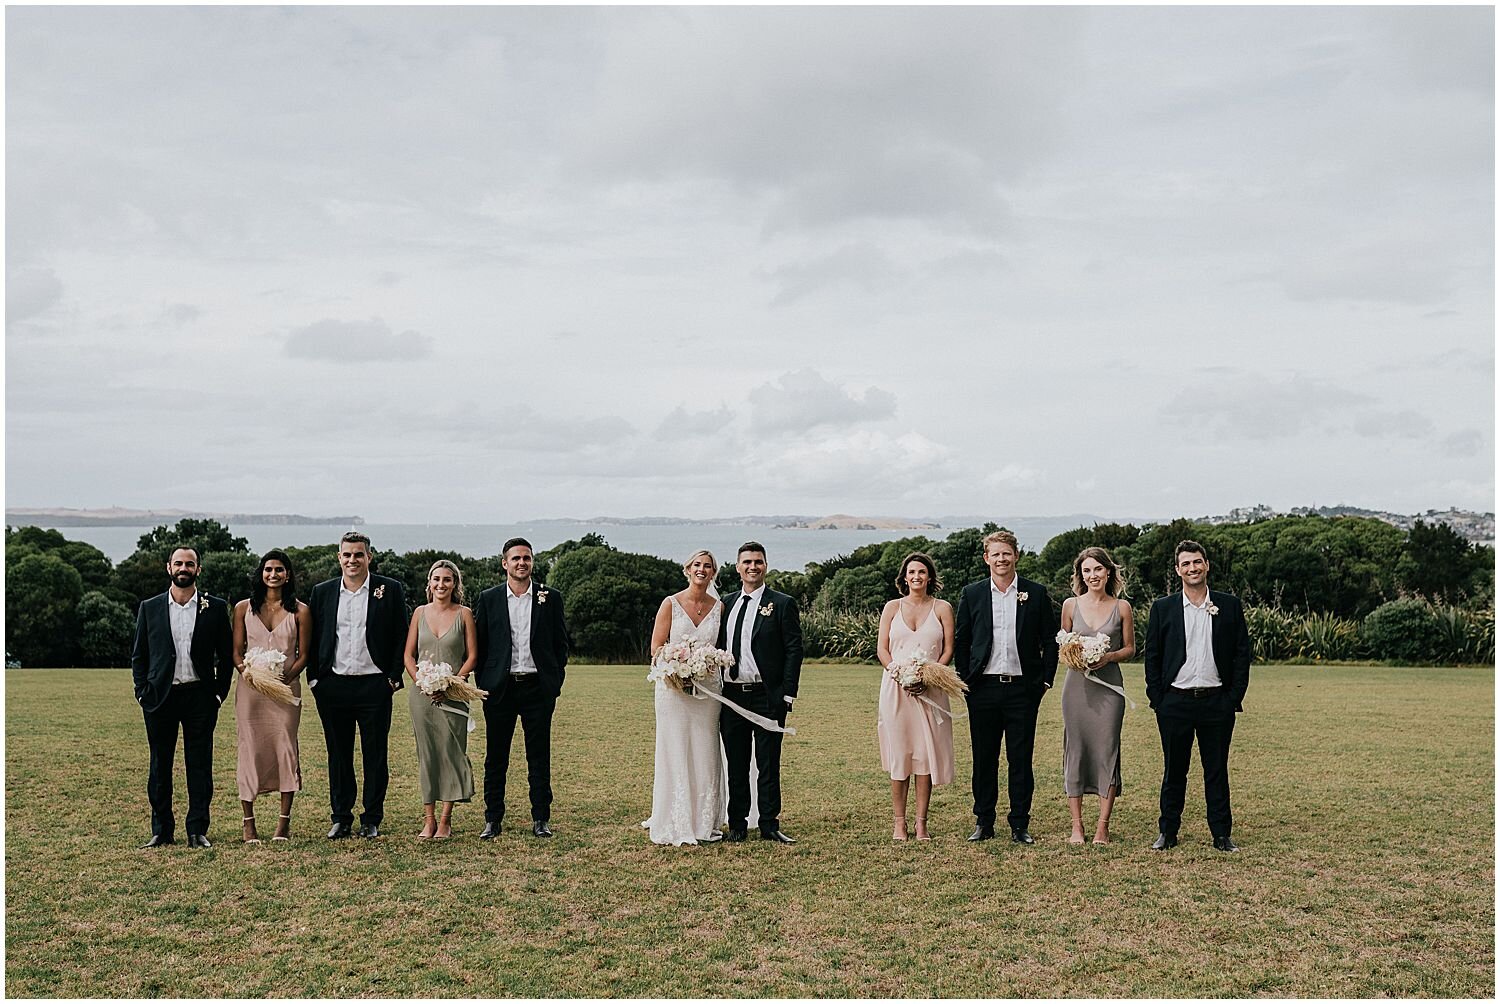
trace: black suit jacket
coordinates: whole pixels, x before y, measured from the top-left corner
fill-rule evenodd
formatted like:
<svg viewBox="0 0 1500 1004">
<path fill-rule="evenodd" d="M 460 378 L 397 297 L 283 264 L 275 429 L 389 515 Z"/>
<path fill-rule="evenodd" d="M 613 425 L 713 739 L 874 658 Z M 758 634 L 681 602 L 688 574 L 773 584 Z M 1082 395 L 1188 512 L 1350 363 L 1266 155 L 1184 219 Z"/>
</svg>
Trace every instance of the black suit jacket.
<svg viewBox="0 0 1500 1004">
<path fill-rule="evenodd" d="M 408 625 L 408 616 L 403 587 L 398 580 L 371 573 L 367 597 L 365 641 L 372 660 L 398 690 L 403 686 L 405 645 Z M 305 670 L 310 684 L 332 674 L 336 655 L 338 606 L 341 578 L 335 577 L 314 585 L 309 604 L 313 635 L 310 657 Z"/>
<path fill-rule="evenodd" d="M 1186 661 L 1186 642 L 1182 592 L 1176 592 L 1154 601 L 1149 616 L 1144 656 L 1146 693 L 1151 707 L 1156 708 Z M 1210 603 L 1218 608 L 1218 613 L 1212 616 L 1212 649 L 1217 670 L 1226 695 L 1226 706 L 1236 712 L 1243 711 L 1242 702 L 1247 689 L 1251 662 L 1251 644 L 1242 603 L 1233 594 L 1209 590 Z"/>
<path fill-rule="evenodd" d="M 176 648 L 172 637 L 168 608 L 168 592 L 144 600 L 140 605 L 132 654 L 132 668 L 135 697 L 146 711 L 155 712 L 165 703 L 173 683 L 176 667 Z M 232 640 L 228 604 L 224 599 L 199 592 L 198 608 L 190 652 L 194 673 L 200 681 L 213 683 L 219 703 L 227 696 L 234 673 Z"/>
<path fill-rule="evenodd" d="M 475 674 L 477 686 L 489 692 L 488 700 L 501 700 L 511 679 L 513 649 L 508 597 L 511 591 L 507 582 L 482 591 L 475 605 L 474 612 L 479 657 Z M 533 580 L 531 584 L 531 623 L 530 652 L 538 671 L 539 681 L 555 698 L 559 696 L 565 677 L 565 669 L 571 645 L 565 622 L 563 597 L 560 592 Z"/>
<path fill-rule="evenodd" d="M 758 608 L 747 609 L 746 618 L 754 617 L 751 639 L 751 652 L 767 690 L 769 704 L 774 714 L 786 705 L 785 698 L 797 697 L 803 653 L 803 640 L 796 600 L 790 595 L 766 587 Z M 732 622 L 744 591 L 738 591 L 722 599 L 722 611 L 717 646 L 725 650 L 733 650 L 730 636 L 733 626 Z"/>
<path fill-rule="evenodd" d="M 1023 603 L 1018 596 L 1015 637 L 1023 678 L 1030 692 L 1036 697 L 1053 685 L 1058 659 L 1056 615 L 1045 587 L 1029 579 L 1017 576 L 1016 591 L 1027 595 Z M 994 629 L 991 595 L 991 580 L 987 578 L 963 588 L 956 616 L 954 666 L 960 677 L 969 683 L 984 672 L 990 658 Z"/>
</svg>

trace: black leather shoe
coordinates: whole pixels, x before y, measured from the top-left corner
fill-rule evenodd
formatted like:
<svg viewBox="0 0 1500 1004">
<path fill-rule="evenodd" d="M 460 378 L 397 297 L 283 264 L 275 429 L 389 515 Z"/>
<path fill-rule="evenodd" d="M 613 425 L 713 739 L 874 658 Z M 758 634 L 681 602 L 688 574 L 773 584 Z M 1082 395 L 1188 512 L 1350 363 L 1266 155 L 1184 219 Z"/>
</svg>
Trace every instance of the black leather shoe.
<svg viewBox="0 0 1500 1004">
<path fill-rule="evenodd" d="M 1240 849 L 1232 840 L 1229 836 L 1214 837 L 1213 844 L 1214 848 L 1222 852 L 1238 852 Z"/>
<path fill-rule="evenodd" d="M 494 839 L 500 835 L 501 831 L 501 823 L 497 821 L 487 821 L 480 835 L 480 839 L 488 841 Z"/>
<path fill-rule="evenodd" d="M 352 827 L 350 823 L 334 823 L 327 834 L 327 838 L 331 840 L 349 838 L 352 834 Z"/>
<path fill-rule="evenodd" d="M 786 844 L 794 844 L 798 841 L 778 829 L 761 831 L 761 839 Z"/>
<path fill-rule="evenodd" d="M 1178 840 L 1176 836 L 1169 836 L 1164 833 L 1159 833 L 1158 836 L 1151 846 L 1151 849 L 1155 851 L 1163 851 L 1177 846 Z"/>
<path fill-rule="evenodd" d="M 979 824 L 968 837 L 967 841 L 974 842 L 993 839 L 995 835 L 993 826 L 989 825 Z"/>
<path fill-rule="evenodd" d="M 724 838 L 725 842 L 744 842 L 747 838 L 747 830 L 744 828 L 738 828 L 730 827 Z"/>
<path fill-rule="evenodd" d="M 146 849 L 175 844 L 175 840 L 172 836 L 156 834 L 152 836 L 149 840 L 142 844 L 138 849 Z"/>
<path fill-rule="evenodd" d="M 536 820 L 532 824 L 532 832 L 535 837 L 542 838 L 551 838 L 553 834 L 548 824 L 548 821 Z"/>
<path fill-rule="evenodd" d="M 1025 828 L 1012 829 L 1012 841 L 1020 844 L 1031 845 L 1035 843 L 1034 839 Z"/>
<path fill-rule="evenodd" d="M 191 848 L 209 849 L 213 846 L 206 836 L 202 834 L 189 834 L 187 837 L 187 846 Z"/>
<path fill-rule="evenodd" d="M 357 832 L 358 836 L 363 838 L 370 839 L 378 838 L 380 836 L 378 824 L 362 824 Z"/>
</svg>

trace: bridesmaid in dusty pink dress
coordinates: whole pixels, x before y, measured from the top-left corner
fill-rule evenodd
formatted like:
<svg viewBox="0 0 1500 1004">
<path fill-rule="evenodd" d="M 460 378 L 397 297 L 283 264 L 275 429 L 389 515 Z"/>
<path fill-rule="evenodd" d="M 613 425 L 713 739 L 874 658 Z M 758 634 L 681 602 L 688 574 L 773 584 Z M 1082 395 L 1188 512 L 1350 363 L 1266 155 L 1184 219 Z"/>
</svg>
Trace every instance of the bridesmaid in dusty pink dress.
<svg viewBox="0 0 1500 1004">
<path fill-rule="evenodd" d="M 915 839 L 928 841 L 927 818 L 932 786 L 950 783 L 954 775 L 953 727 L 946 694 L 939 691 L 908 691 L 897 682 L 891 668 L 919 651 L 926 661 L 949 663 L 953 656 L 955 623 L 952 605 L 932 595 L 942 588 L 933 559 L 922 552 L 912 552 L 903 559 L 895 584 L 902 597 L 886 603 L 879 626 L 878 656 L 888 672 L 883 673 L 879 701 L 878 736 L 882 767 L 890 775 L 893 811 L 893 841 L 907 840 L 907 804 L 910 781 L 915 777 L 916 799 Z"/>
<path fill-rule="evenodd" d="M 253 808 L 254 799 L 261 793 L 279 792 L 281 814 L 272 840 L 288 840 L 293 799 L 301 784 L 297 735 L 301 705 L 284 705 L 240 682 L 235 689 L 235 708 L 238 743 L 237 785 L 243 811 L 244 843 L 259 843 Z M 295 694 L 301 695 L 297 678 L 306 664 L 311 642 L 311 620 L 308 606 L 295 598 L 295 582 L 290 560 L 284 552 L 274 549 L 265 553 L 251 579 L 251 597 L 235 605 L 233 621 L 234 663 L 241 668 L 246 651 L 257 647 L 278 650 L 286 657 L 282 675 Z"/>
</svg>

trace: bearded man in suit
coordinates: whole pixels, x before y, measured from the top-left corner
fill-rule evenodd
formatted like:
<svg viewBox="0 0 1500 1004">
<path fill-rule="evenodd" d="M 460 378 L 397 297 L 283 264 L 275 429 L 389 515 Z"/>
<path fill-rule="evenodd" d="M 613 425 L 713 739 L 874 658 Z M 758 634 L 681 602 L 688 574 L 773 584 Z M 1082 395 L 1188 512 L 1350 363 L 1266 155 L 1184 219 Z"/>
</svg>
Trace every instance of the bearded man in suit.
<svg viewBox="0 0 1500 1004">
<path fill-rule="evenodd" d="M 404 591 L 400 581 L 371 573 L 371 539 L 353 530 L 341 537 L 338 554 L 342 575 L 315 585 L 309 602 L 313 625 L 313 645 L 306 672 L 325 734 L 328 757 L 331 815 L 330 840 L 350 837 L 357 789 L 354 771 L 354 748 L 357 729 L 362 749 L 364 788 L 359 837 L 378 838 L 389 780 L 388 743 L 393 694 L 403 686 L 404 651 L 408 622 Z"/>
<path fill-rule="evenodd" d="M 522 727 L 527 761 L 532 835 L 538 838 L 551 838 L 550 818 L 553 795 L 550 766 L 551 725 L 562 686 L 571 642 L 565 624 L 563 594 L 533 580 L 534 554 L 529 541 L 518 537 L 506 541 L 501 553 L 507 581 L 480 593 L 474 609 L 478 654 L 477 686 L 489 693 L 482 703 L 487 729 L 484 771 L 485 826 L 479 838 L 490 841 L 500 834 L 505 811 L 505 790 L 512 742 L 518 719 Z"/>
<path fill-rule="evenodd" d="M 1232 820 L 1228 771 L 1229 742 L 1247 689 L 1251 659 L 1251 644 L 1241 602 L 1233 594 L 1209 589 L 1207 582 L 1210 566 L 1203 545 L 1184 539 L 1175 548 L 1175 570 L 1184 585 L 1182 591 L 1154 601 L 1149 618 L 1144 659 L 1147 698 L 1156 715 L 1164 756 L 1164 771 L 1160 794 L 1159 833 L 1151 848 L 1161 852 L 1177 845 L 1193 742 L 1196 737 L 1203 769 L 1207 817 L 1215 849 L 1226 853 L 1240 850 L 1231 838 Z"/>
<path fill-rule="evenodd" d="M 148 795 L 152 810 L 152 835 L 142 848 L 175 844 L 172 769 L 179 727 L 183 738 L 185 771 L 189 801 L 185 825 L 188 847 L 210 848 L 207 832 L 212 791 L 212 741 L 219 708 L 228 693 L 234 672 L 228 603 L 223 599 L 199 593 L 195 587 L 201 560 L 196 547 L 182 546 L 172 550 L 166 567 L 171 583 L 169 590 L 140 603 L 131 661 L 135 697 L 142 708 L 150 751 Z"/>
</svg>

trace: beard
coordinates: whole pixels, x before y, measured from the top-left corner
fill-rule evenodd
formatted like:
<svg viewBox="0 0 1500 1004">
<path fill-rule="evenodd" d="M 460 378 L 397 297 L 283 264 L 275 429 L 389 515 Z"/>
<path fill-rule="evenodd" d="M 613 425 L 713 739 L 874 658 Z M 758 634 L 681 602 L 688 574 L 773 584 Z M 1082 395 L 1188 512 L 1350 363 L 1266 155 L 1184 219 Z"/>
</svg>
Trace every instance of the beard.
<svg viewBox="0 0 1500 1004">
<path fill-rule="evenodd" d="M 172 581 L 174 585 L 180 588 L 186 588 L 192 586 L 196 582 L 197 574 L 196 572 L 181 571 L 172 576 Z"/>
</svg>

